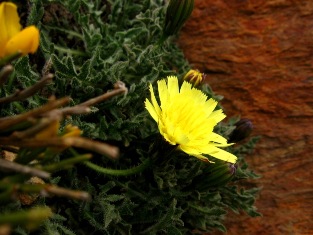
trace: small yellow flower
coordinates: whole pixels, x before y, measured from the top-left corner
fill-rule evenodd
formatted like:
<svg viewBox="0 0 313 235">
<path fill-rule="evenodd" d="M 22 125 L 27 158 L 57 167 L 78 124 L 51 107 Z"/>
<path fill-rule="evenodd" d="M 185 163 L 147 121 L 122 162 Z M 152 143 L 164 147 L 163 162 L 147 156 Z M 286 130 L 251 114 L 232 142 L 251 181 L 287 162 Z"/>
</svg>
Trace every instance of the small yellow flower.
<svg viewBox="0 0 313 235">
<path fill-rule="evenodd" d="M 39 33 L 38 29 L 34 26 L 30 26 L 25 28 L 26 29 L 21 30 L 21 26 L 19 22 L 19 17 L 17 11 L 17 7 L 15 4 L 8 2 L 2 2 L 0 5 L 0 58 L 13 54 L 18 53 L 25 55 L 29 53 L 34 53 L 38 49 L 39 43 Z"/>
<path fill-rule="evenodd" d="M 210 155 L 218 159 L 233 163 L 236 162 L 237 157 L 230 153 L 219 148 L 229 146 L 225 138 L 213 132 L 215 125 L 226 117 L 221 110 L 214 110 L 218 102 L 212 99 L 207 100 L 208 97 L 202 92 L 196 88 L 192 88 L 192 84 L 184 81 L 179 91 L 178 80 L 176 76 L 167 76 L 167 82 L 163 79 L 158 82 L 158 89 L 160 104 L 159 106 L 155 96 L 152 85 L 150 83 L 151 103 L 147 98 L 144 105 L 152 117 L 157 122 L 161 135 L 172 145 L 177 145 L 183 151 L 188 154 L 196 157 L 204 161 L 209 161 L 205 155 Z"/>
<path fill-rule="evenodd" d="M 81 136 L 82 132 L 77 126 L 73 126 L 72 124 L 69 124 L 65 126 L 65 129 L 63 134 L 62 135 L 63 138 L 70 137 L 74 137 Z"/>
<path fill-rule="evenodd" d="M 203 80 L 205 77 L 206 76 L 202 73 L 201 73 L 197 70 L 189 70 L 186 74 L 183 79 L 188 82 L 189 82 L 195 86 L 195 87 L 200 84 L 201 84 Z"/>
</svg>

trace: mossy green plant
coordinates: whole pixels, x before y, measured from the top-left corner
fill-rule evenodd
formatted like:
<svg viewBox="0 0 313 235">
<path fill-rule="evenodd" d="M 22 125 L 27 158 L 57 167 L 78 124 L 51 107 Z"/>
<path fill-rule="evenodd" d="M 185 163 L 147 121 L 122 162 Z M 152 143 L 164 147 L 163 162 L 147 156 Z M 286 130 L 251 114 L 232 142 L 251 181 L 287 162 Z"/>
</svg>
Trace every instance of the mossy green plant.
<svg viewBox="0 0 313 235">
<path fill-rule="evenodd" d="M 59 186 L 88 192 L 93 199 L 84 203 L 77 201 L 54 198 L 38 199 L 34 205 L 45 205 L 53 208 L 54 215 L 39 227 L 39 234 L 185 234 L 207 232 L 217 229 L 226 231 L 223 220 L 229 210 L 236 212 L 243 210 L 251 216 L 258 216 L 254 203 L 258 188 L 245 188 L 238 184 L 239 180 L 259 178 L 256 174 L 247 167 L 244 157 L 253 150 L 257 139 L 253 138 L 238 146 L 232 146 L 227 149 L 238 157 L 237 173 L 228 184 L 218 185 L 213 184 L 205 189 L 194 181 L 201 178 L 209 165 L 189 156 L 182 152 L 176 151 L 161 138 L 156 124 L 145 109 L 144 101 L 149 95 L 149 83 L 155 85 L 156 81 L 169 75 L 175 75 L 182 80 L 184 74 L 191 68 L 175 41 L 175 36 L 170 37 L 160 43 L 163 32 L 166 8 L 164 1 L 156 0 L 131 1 L 127 0 L 59 0 L 49 1 L 33 0 L 30 5 L 27 24 L 35 24 L 40 28 L 41 34 L 40 50 L 34 55 L 21 58 L 14 64 L 17 81 L 13 81 L 1 91 L 3 95 L 13 91 L 16 86 L 26 87 L 35 83 L 43 70 L 48 70 L 55 75 L 53 82 L 42 91 L 21 104 L 25 111 L 42 106 L 47 100 L 48 95 L 54 94 L 58 98 L 70 95 L 72 107 L 102 94 L 113 87 L 116 82 L 122 81 L 128 89 L 127 95 L 114 97 L 91 108 L 91 113 L 72 116 L 62 124 L 72 123 L 82 129 L 84 137 L 112 144 L 120 149 L 119 160 L 112 160 L 100 154 L 94 154 L 91 163 L 77 165 L 73 168 L 57 172 L 53 174 Z M 227 138 L 235 127 L 235 120 L 228 123 L 222 123 L 216 126 L 215 132 Z M 209 97 L 220 100 L 221 96 L 216 95 L 206 83 L 199 88 Z M 3 108 L 2 115 L 18 113 L 17 106 L 8 105 Z M 18 234 L 28 234 L 25 230 L 18 228 L 14 231 Z M 20 208 L 23 206 L 14 204 L 11 208 Z M 63 152 L 64 156 L 73 153 Z"/>
</svg>

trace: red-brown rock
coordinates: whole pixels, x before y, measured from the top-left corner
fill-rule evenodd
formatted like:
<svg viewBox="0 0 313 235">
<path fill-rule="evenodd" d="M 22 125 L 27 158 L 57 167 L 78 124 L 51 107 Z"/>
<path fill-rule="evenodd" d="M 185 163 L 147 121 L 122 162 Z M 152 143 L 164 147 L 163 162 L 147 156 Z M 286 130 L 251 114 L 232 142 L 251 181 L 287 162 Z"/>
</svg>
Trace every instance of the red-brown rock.
<svg viewBox="0 0 313 235">
<path fill-rule="evenodd" d="M 215 92 L 225 97 L 222 103 L 228 116 L 240 115 L 253 121 L 255 129 L 254 134 L 262 136 L 262 140 L 258 145 L 254 154 L 247 158 L 250 165 L 256 172 L 262 174 L 263 178 L 258 181 L 258 186 L 263 187 L 256 205 L 264 217 L 256 218 L 250 218 L 245 215 L 238 216 L 230 213 L 226 223 L 228 234 L 271 234 L 278 235 L 283 234 L 308 235 L 313 234 L 313 86 L 313 1 L 273 0 L 196 0 L 194 12 L 180 34 L 179 43 L 193 67 L 207 74 L 207 81 Z"/>
</svg>

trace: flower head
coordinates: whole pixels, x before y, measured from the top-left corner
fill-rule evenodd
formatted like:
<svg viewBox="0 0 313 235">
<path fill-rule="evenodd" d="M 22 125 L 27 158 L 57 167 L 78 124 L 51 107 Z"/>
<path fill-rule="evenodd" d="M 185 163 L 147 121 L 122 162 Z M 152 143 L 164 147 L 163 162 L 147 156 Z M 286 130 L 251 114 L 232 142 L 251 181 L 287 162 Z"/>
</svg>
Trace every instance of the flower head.
<svg viewBox="0 0 313 235">
<path fill-rule="evenodd" d="M 145 104 L 146 108 L 154 120 L 158 123 L 159 131 L 166 141 L 173 145 L 177 145 L 183 151 L 188 154 L 196 157 L 204 161 L 209 161 L 205 155 L 210 155 L 214 157 L 228 162 L 235 163 L 237 158 L 232 154 L 219 148 L 225 147 L 230 145 L 225 138 L 213 132 L 215 125 L 226 117 L 221 110 L 213 111 L 218 103 L 211 98 L 207 100 L 208 97 L 202 92 L 194 87 L 189 83 L 184 81 L 180 89 L 179 89 L 177 76 L 167 76 L 167 82 L 163 79 L 158 82 L 158 89 L 160 104 L 159 106 L 155 96 L 152 85 L 150 83 L 151 103 L 147 98 Z"/>
<path fill-rule="evenodd" d="M 17 53 L 21 53 L 23 55 L 30 53 L 34 53 L 37 49 L 39 45 L 39 33 L 38 29 L 34 26 L 30 26 L 25 28 L 26 29 L 21 30 L 21 26 L 19 22 L 19 17 L 17 12 L 17 8 L 15 4 L 8 2 L 2 2 L 0 5 L 0 58 Z"/>
<path fill-rule="evenodd" d="M 195 87 L 202 83 L 203 79 L 204 81 L 205 75 L 206 74 L 201 73 L 197 70 L 192 70 L 192 69 L 188 71 L 185 75 L 183 79 L 188 82 L 189 82 L 195 86 Z"/>
</svg>

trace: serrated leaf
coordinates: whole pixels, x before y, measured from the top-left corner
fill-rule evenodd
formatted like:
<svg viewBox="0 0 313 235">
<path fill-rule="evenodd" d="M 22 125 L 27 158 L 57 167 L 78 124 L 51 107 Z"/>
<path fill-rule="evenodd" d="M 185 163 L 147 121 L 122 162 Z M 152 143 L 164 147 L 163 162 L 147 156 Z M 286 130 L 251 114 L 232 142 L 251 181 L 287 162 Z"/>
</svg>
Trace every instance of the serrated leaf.
<svg viewBox="0 0 313 235">
<path fill-rule="evenodd" d="M 42 18 L 44 14 L 44 9 L 42 5 L 42 1 L 38 0 L 35 0 L 33 1 L 32 2 L 31 12 L 30 10 L 27 20 L 27 24 L 30 25 L 37 25 L 38 23 Z"/>
</svg>

